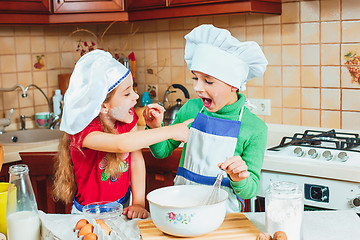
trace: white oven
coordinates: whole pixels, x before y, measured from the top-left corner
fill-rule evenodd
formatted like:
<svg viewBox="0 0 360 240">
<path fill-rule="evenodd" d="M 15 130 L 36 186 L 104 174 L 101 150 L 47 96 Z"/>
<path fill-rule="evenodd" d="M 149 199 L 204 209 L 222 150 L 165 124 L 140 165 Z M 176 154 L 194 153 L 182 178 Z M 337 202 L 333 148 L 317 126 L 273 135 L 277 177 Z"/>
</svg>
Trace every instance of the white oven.
<svg viewBox="0 0 360 240">
<path fill-rule="evenodd" d="M 296 129 L 289 136 L 289 130 L 279 126 L 282 129 L 278 131 L 269 131 L 269 136 L 270 142 L 265 153 L 265 157 L 261 175 L 261 187 L 258 195 L 259 199 L 265 198 L 265 192 L 271 182 L 278 181 L 289 181 L 297 183 L 302 187 L 304 194 L 305 210 L 327 209 L 342 210 L 351 209 L 360 214 L 360 141 L 359 134 L 355 131 L 336 130 L 326 129 L 305 130 L 301 127 Z M 286 131 L 286 135 L 280 135 Z M 299 130 L 302 132 L 294 132 Z"/>
</svg>

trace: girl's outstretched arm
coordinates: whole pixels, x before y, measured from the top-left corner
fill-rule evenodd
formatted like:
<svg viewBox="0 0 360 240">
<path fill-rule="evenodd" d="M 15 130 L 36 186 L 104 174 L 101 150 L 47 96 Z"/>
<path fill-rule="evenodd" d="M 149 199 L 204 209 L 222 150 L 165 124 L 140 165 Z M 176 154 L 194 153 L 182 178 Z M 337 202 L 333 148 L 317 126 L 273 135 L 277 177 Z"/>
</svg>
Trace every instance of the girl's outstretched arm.
<svg viewBox="0 0 360 240">
<path fill-rule="evenodd" d="M 131 181 L 132 201 L 132 205 L 124 209 L 123 214 L 127 216 L 130 219 L 139 218 L 143 218 L 141 219 L 147 218 L 148 214 L 147 210 L 145 208 L 145 196 L 146 176 L 145 165 L 141 150 L 139 150 L 131 153 Z"/>
<path fill-rule="evenodd" d="M 186 142 L 189 136 L 190 132 L 188 125 L 193 122 L 194 119 L 190 119 L 185 122 L 169 126 L 159 128 L 137 131 L 132 131 L 125 133 L 119 134 L 115 134 L 100 132 L 93 132 L 87 135 L 82 143 L 82 147 L 84 147 L 100 151 L 109 152 L 120 153 L 133 152 L 141 149 L 148 146 L 168 139 L 172 139 L 177 141 Z"/>
</svg>

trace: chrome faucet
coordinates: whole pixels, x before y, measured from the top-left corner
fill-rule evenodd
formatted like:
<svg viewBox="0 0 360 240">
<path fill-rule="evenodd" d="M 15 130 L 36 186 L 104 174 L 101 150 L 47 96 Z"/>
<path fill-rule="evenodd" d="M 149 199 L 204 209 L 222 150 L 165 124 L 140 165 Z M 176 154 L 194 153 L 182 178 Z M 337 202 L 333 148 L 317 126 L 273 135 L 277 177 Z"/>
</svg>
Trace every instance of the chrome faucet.
<svg viewBox="0 0 360 240">
<path fill-rule="evenodd" d="M 10 88 L 0 88 L 0 92 L 8 92 L 13 91 L 19 88 L 22 90 L 22 95 L 20 95 L 24 98 L 27 97 L 27 92 L 31 86 L 39 90 L 45 98 L 47 102 L 49 110 L 49 128 L 53 129 L 60 119 L 60 117 L 52 117 L 52 107 L 48 97 L 46 95 L 41 88 L 34 84 L 29 84 L 25 89 L 21 84 L 17 84 Z M 10 119 L 12 115 L 13 111 L 11 108 L 9 118 L 0 119 L 0 134 L 4 132 L 4 128 L 9 125 L 10 125 Z M 22 124 L 21 125 L 22 130 L 25 130 L 25 116 L 22 115 L 20 119 Z"/>
<path fill-rule="evenodd" d="M 55 125 L 53 124 L 55 119 L 51 116 L 53 115 L 52 112 L 52 107 L 48 97 L 46 95 L 41 88 L 34 84 L 32 84 L 28 85 L 24 90 L 24 92 L 23 95 L 24 93 L 26 97 L 28 95 L 26 94 L 30 87 L 34 87 L 40 91 L 45 98 L 47 102 L 49 110 L 49 128 L 53 129 Z"/>
<path fill-rule="evenodd" d="M 5 131 L 5 127 L 9 126 L 11 123 L 11 117 L 13 113 L 13 107 L 10 111 L 9 116 L 8 118 L 1 118 L 0 121 L 0 134 L 4 133 Z M 0 88 L 0 92 L 7 92 L 14 91 L 18 88 L 20 88 L 22 91 L 22 96 L 23 98 L 27 96 L 26 92 L 24 88 L 21 84 L 17 84 L 12 87 L 8 88 Z"/>
<path fill-rule="evenodd" d="M 10 88 L 0 88 L 0 92 L 8 92 L 16 90 L 17 88 L 21 88 L 22 92 L 22 96 L 23 98 L 27 96 L 26 91 L 22 85 L 21 84 L 17 84 L 12 87 Z"/>
<path fill-rule="evenodd" d="M 26 130 L 26 118 L 30 118 L 31 120 L 31 117 L 29 116 L 22 115 L 20 116 L 21 130 Z"/>
<path fill-rule="evenodd" d="M 11 108 L 9 113 L 9 117 L 7 118 L 1 118 L 0 121 L 0 134 L 3 134 L 5 131 L 5 127 L 9 126 L 11 123 L 11 118 L 13 114 L 14 110 L 14 108 Z"/>
</svg>

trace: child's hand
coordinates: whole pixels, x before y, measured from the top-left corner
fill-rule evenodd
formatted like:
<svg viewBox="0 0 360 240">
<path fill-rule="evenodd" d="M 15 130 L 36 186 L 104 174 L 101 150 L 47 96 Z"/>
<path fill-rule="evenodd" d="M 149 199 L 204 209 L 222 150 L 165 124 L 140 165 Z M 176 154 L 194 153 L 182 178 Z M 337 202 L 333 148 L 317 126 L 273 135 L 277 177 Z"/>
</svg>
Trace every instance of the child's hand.
<svg viewBox="0 0 360 240">
<path fill-rule="evenodd" d="M 140 205 L 135 204 L 123 209 L 123 214 L 127 216 L 128 220 L 129 219 L 139 218 L 144 219 L 148 217 L 148 211 Z"/>
<path fill-rule="evenodd" d="M 175 124 L 168 127 L 173 131 L 172 138 L 173 140 L 180 141 L 184 143 L 186 143 L 190 134 L 190 130 L 188 127 L 188 125 L 194 121 L 194 119 L 189 119 L 181 123 Z"/>
<path fill-rule="evenodd" d="M 226 172 L 230 177 L 232 181 L 237 182 L 242 180 L 250 176 L 250 174 L 247 170 L 248 168 L 246 164 L 242 159 L 240 156 L 236 156 L 229 158 L 225 161 L 222 163 L 218 164 L 219 168 L 220 168 L 226 171 Z"/>
<path fill-rule="evenodd" d="M 156 128 L 161 127 L 162 121 L 163 123 L 164 113 L 164 108 L 158 104 L 154 103 L 156 104 L 150 104 L 145 106 L 145 110 L 143 112 L 144 119 L 148 127 L 149 126 L 151 128 Z"/>
</svg>

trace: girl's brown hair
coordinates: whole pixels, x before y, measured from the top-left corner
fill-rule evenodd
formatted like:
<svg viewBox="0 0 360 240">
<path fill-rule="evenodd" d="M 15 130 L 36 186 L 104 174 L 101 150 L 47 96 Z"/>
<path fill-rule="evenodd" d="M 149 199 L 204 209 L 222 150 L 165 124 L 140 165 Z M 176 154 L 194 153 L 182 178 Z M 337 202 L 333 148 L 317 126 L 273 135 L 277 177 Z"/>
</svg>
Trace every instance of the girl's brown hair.
<svg viewBox="0 0 360 240">
<path fill-rule="evenodd" d="M 53 188 L 54 197 L 56 201 L 60 200 L 66 203 L 71 203 L 77 190 L 73 168 L 73 165 L 71 157 L 71 144 L 70 135 L 64 132 L 60 139 L 58 150 L 58 152 L 55 158 L 55 162 L 54 167 L 55 171 L 54 180 L 54 190 Z M 124 161 L 122 153 L 108 153 L 106 156 L 108 163 L 104 173 L 111 175 L 113 178 L 117 178 L 121 174 L 120 163 Z M 98 118 L 102 126 L 103 132 L 112 133 L 116 134 L 117 132 L 114 127 L 107 124 L 107 121 L 104 121 L 104 116 L 101 114 L 99 114 Z M 108 103 L 114 94 L 116 89 L 115 89 L 106 96 L 104 103 Z M 75 146 L 81 151 L 81 146 Z"/>
</svg>

